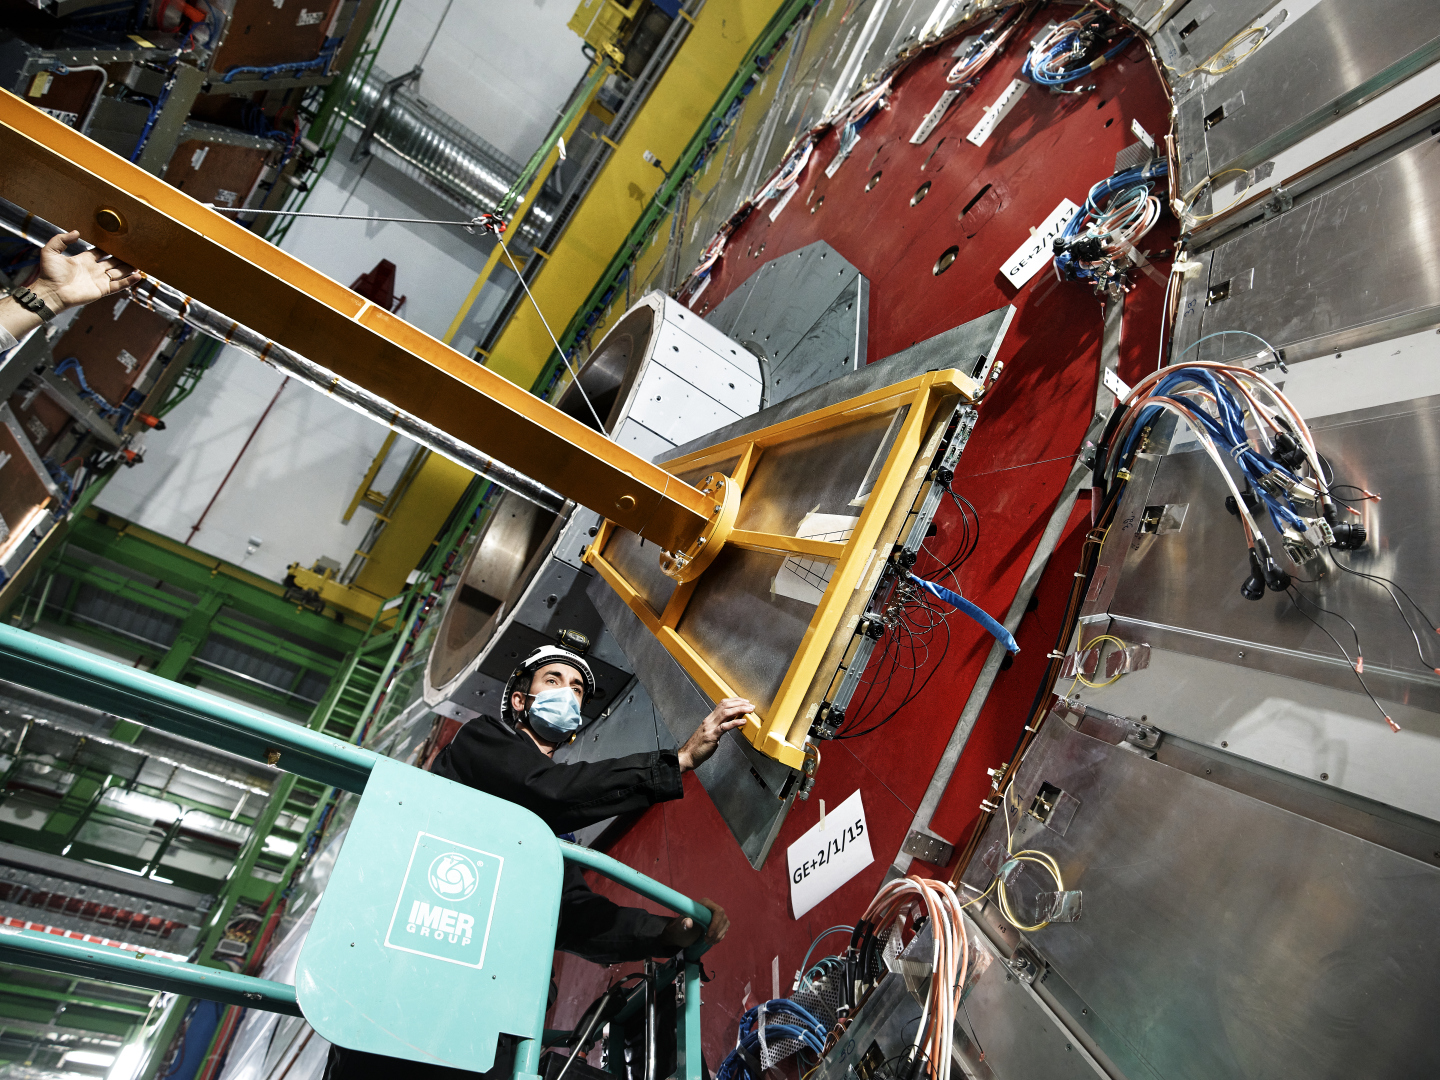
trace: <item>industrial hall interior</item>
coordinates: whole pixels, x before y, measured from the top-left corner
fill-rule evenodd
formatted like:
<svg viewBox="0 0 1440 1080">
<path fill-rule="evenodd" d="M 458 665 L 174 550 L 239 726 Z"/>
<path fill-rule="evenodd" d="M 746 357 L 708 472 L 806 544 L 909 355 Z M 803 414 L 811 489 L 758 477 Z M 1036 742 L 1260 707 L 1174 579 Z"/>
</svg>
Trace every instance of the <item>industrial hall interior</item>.
<svg viewBox="0 0 1440 1080">
<path fill-rule="evenodd" d="M 1440 4 L 1435 0 L 0 0 L 0 1080 L 1062 1080 L 1435 1080 L 1440 1074 L 1440 415 Z"/>
</svg>

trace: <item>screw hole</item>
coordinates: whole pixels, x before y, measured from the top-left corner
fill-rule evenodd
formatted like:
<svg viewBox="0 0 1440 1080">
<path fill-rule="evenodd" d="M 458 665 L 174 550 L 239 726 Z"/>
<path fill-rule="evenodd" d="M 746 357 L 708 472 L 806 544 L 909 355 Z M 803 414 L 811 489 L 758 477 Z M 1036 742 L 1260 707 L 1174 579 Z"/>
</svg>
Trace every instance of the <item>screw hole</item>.
<svg viewBox="0 0 1440 1080">
<path fill-rule="evenodd" d="M 926 196 L 931 187 L 931 182 L 926 181 L 915 192 L 910 201 L 912 207 L 918 205 Z"/>
<path fill-rule="evenodd" d="M 934 265 L 932 274 L 938 276 L 947 270 L 954 262 L 958 256 L 958 245 L 953 245 L 944 251 Z"/>
<path fill-rule="evenodd" d="M 877 171 L 869 180 L 865 187 L 865 191 L 868 192 L 872 190 L 879 182 L 883 174 L 883 171 Z"/>
</svg>

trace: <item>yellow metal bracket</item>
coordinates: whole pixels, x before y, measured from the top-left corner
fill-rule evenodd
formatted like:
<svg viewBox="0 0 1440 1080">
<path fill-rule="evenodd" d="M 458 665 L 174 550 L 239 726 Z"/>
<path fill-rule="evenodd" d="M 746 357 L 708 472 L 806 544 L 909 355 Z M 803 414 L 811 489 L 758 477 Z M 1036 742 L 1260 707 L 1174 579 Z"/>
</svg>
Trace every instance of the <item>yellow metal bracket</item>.
<svg viewBox="0 0 1440 1080">
<path fill-rule="evenodd" d="M 683 615 L 697 593 L 708 586 L 703 572 L 725 546 L 827 561 L 834 570 L 773 700 L 761 711 L 747 716 L 743 734 L 760 751 L 795 770 L 805 766 L 808 733 L 817 708 L 832 682 L 833 670 L 844 657 L 864 606 L 923 481 L 923 469 L 915 467 L 932 453 L 943 408 L 979 398 L 980 385 L 959 371 L 948 370 L 922 375 L 724 442 L 665 464 L 682 475 L 733 460 L 735 473 L 727 479 L 718 471 L 702 480 L 701 490 L 715 491 L 723 479 L 724 501 L 716 503 L 716 523 L 689 552 L 690 561 L 675 567 L 662 558 L 662 569 L 682 582 L 669 597 L 662 613 L 649 605 L 639 581 L 631 581 L 611 556 L 610 545 L 617 535 L 607 521 L 583 556 L 712 700 L 746 695 L 717 671 L 715 660 L 684 632 Z M 832 432 L 867 417 L 895 416 L 896 433 L 848 539 L 839 542 L 733 527 L 733 509 L 744 505 L 745 491 L 766 451 Z"/>
</svg>

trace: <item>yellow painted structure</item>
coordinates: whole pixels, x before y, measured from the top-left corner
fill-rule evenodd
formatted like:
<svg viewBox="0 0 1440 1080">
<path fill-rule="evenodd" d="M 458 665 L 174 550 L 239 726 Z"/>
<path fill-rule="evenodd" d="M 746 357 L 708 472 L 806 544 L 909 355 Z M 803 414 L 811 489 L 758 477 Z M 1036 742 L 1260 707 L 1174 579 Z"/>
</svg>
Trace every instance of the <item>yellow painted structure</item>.
<svg viewBox="0 0 1440 1080">
<path fill-rule="evenodd" d="M 780 0 L 708 0 L 683 44 L 592 187 L 531 287 L 537 302 L 557 332 L 583 302 L 650 201 L 663 178 L 642 156 L 647 149 L 667 164 L 676 161 L 744 59 L 747 52 L 781 6 Z M 527 303 L 517 309 L 486 360 L 489 369 L 520 385 L 531 386 L 555 349 L 534 308 Z"/>
<path fill-rule="evenodd" d="M 713 701 L 740 695 L 687 635 L 682 620 L 688 604 L 708 585 L 703 569 L 723 546 L 824 560 L 834 565 L 831 576 L 773 701 L 760 713 L 747 714 L 744 735 L 762 753 L 796 770 L 804 767 L 806 739 L 820 703 L 832 692 L 861 615 L 902 526 L 921 494 L 926 468 L 956 402 L 977 400 L 981 386 L 960 371 L 945 370 L 918 376 L 730 440 L 665 463 L 683 478 L 704 470 L 730 469 L 729 477 L 713 473 L 701 480 L 701 490 L 724 492 L 723 522 L 687 569 L 699 568 L 696 575 L 684 576 L 659 611 L 646 600 L 644 582 L 628 580 L 618 565 L 627 555 L 612 545 L 629 543 L 608 521 L 583 556 Z M 804 442 L 872 418 L 889 418 L 898 430 L 848 540 L 834 542 L 729 527 L 767 451 Z"/>
<path fill-rule="evenodd" d="M 395 596 L 403 589 L 407 576 L 424 558 L 450 512 L 461 497 L 475 474 L 438 454 L 428 453 L 425 460 L 371 551 L 364 567 L 357 576 L 355 584 L 369 593 L 386 598 Z"/>
</svg>

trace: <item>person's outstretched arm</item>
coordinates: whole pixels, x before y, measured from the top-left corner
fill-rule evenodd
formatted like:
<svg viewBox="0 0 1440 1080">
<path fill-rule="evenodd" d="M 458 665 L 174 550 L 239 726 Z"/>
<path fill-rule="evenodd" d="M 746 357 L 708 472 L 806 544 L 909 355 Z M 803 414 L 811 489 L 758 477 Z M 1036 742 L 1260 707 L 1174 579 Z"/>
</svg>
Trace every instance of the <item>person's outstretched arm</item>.
<svg viewBox="0 0 1440 1080">
<path fill-rule="evenodd" d="M 79 232 L 70 232 L 53 237 L 40 251 L 38 270 L 25 287 L 44 303 L 52 317 L 69 308 L 86 304 L 123 290 L 137 283 L 142 277 L 134 268 L 96 249 L 71 256 L 65 254 L 65 248 L 79 237 Z M 7 295 L 0 302 L 0 350 L 11 348 L 23 336 L 45 321 L 41 313 L 28 310 L 16 297 Z"/>
</svg>

